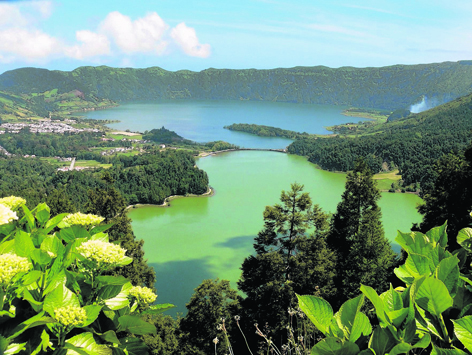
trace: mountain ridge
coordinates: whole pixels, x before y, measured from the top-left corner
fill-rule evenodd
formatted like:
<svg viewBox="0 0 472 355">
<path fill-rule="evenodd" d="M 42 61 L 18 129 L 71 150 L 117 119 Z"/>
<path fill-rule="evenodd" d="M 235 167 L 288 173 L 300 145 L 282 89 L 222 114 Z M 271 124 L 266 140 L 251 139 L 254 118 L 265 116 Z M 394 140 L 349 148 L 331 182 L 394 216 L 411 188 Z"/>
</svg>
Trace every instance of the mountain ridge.
<svg viewBox="0 0 472 355">
<path fill-rule="evenodd" d="M 221 69 L 209 68 L 198 72 L 189 70 L 169 71 L 159 67 L 139 68 L 114 68 L 106 66 L 86 66 L 77 68 L 71 71 L 64 71 L 33 68 L 20 68 L 0 74 L 0 91 L 26 95 L 54 90 L 62 94 L 75 90 L 84 93 L 84 100 L 111 100 L 116 102 L 125 101 L 167 99 L 254 100 L 341 105 L 394 110 L 400 108 L 406 108 L 420 101 L 422 97 L 428 97 L 439 103 L 447 102 L 459 97 L 472 93 L 472 61 L 462 61 L 425 64 L 359 68 L 349 67 L 331 68 L 323 66 L 264 69 Z"/>
</svg>

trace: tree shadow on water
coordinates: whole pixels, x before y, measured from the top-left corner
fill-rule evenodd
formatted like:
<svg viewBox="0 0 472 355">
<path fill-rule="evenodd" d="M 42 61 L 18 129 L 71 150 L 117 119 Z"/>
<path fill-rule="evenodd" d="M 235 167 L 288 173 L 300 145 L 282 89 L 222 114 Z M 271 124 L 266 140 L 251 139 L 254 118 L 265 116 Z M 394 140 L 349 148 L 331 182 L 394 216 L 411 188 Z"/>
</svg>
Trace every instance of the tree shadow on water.
<svg viewBox="0 0 472 355">
<path fill-rule="evenodd" d="M 211 271 L 208 264 L 205 259 L 193 259 L 182 261 L 173 261 L 165 263 L 149 263 L 149 265 L 155 269 L 156 275 L 156 281 L 155 285 L 158 296 L 156 304 L 169 303 L 173 304 L 177 307 L 165 312 L 164 314 L 175 316 L 179 313 L 186 314 L 187 311 L 185 306 L 189 301 L 193 293 L 195 288 L 199 286 L 204 279 L 212 279 L 217 277 Z"/>
<path fill-rule="evenodd" d="M 247 250 L 249 254 L 253 252 L 253 247 L 255 235 L 251 235 L 249 236 L 239 236 L 233 237 L 223 242 L 220 242 L 213 245 L 216 247 L 226 248 L 237 249 L 247 249 Z"/>
</svg>

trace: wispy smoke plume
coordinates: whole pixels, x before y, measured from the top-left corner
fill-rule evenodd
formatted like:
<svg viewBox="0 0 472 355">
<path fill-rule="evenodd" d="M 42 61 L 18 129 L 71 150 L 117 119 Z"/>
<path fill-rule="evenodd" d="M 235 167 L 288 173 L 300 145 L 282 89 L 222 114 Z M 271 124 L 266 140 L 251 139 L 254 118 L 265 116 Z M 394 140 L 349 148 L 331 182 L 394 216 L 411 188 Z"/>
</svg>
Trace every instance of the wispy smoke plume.
<svg viewBox="0 0 472 355">
<path fill-rule="evenodd" d="M 409 109 L 412 113 L 419 113 L 433 108 L 437 106 L 445 103 L 451 100 L 446 97 L 441 98 L 443 99 L 437 98 L 428 98 L 427 96 L 423 95 L 418 103 L 411 105 Z"/>
</svg>

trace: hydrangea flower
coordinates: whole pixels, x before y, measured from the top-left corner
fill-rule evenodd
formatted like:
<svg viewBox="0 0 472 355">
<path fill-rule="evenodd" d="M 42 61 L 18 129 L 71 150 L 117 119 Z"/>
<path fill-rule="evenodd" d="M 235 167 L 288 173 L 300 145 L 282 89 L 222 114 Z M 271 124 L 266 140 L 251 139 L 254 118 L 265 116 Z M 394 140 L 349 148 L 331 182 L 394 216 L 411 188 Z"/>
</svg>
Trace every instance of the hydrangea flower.
<svg viewBox="0 0 472 355">
<path fill-rule="evenodd" d="M 12 210 L 16 210 L 23 205 L 27 204 L 26 203 L 26 200 L 20 197 L 13 196 L 9 196 L 9 197 L 0 198 L 0 203 L 9 208 Z"/>
<path fill-rule="evenodd" d="M 80 307 L 73 306 L 64 307 L 58 308 L 54 310 L 54 317 L 57 321 L 65 326 L 79 326 L 85 323 L 87 319 L 87 315 L 85 309 Z"/>
<path fill-rule="evenodd" d="M 27 258 L 22 257 L 12 254 L 0 254 L 0 284 L 8 284 L 15 275 L 21 272 L 26 272 L 31 269 L 31 265 Z"/>
<path fill-rule="evenodd" d="M 18 219 L 16 212 L 14 212 L 8 207 L 2 204 L 0 204 L 0 225 L 7 224 L 14 220 Z"/>
<path fill-rule="evenodd" d="M 76 250 L 86 258 L 102 264 L 116 264 L 122 261 L 125 257 L 126 250 L 122 248 L 118 245 L 97 240 L 91 240 L 81 244 Z"/>
<path fill-rule="evenodd" d="M 70 214 L 63 219 L 64 222 L 70 225 L 83 225 L 81 226 L 97 225 L 102 222 L 104 218 L 96 215 L 90 214 L 84 214 L 80 212 L 72 214 Z"/>
<path fill-rule="evenodd" d="M 157 297 L 157 296 L 150 288 L 146 287 L 136 286 L 134 286 L 130 289 L 129 294 L 133 296 L 137 299 L 138 303 L 142 303 L 149 304 L 155 301 Z"/>
</svg>

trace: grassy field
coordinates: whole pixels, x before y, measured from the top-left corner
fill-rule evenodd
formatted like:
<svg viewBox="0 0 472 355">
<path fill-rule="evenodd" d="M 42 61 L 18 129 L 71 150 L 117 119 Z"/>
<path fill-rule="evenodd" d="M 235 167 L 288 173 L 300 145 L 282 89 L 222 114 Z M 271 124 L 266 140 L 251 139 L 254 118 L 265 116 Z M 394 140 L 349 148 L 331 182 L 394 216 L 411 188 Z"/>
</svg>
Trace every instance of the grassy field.
<svg viewBox="0 0 472 355">
<path fill-rule="evenodd" d="M 111 164 L 103 164 L 95 160 L 76 160 L 75 165 L 75 167 L 84 167 L 97 168 L 101 167 L 104 168 L 109 168 L 113 165 Z"/>
<path fill-rule="evenodd" d="M 133 139 L 142 140 L 142 134 L 125 135 L 123 134 L 116 134 L 112 132 L 108 133 L 105 135 L 109 138 L 113 138 L 116 140 L 120 140 L 125 138 L 128 139 Z"/>
<path fill-rule="evenodd" d="M 377 181 L 377 187 L 381 190 L 389 190 L 391 187 L 392 183 L 394 183 L 401 179 L 401 175 L 397 174 L 399 173 L 398 169 L 393 171 L 376 174 L 372 178 Z"/>
</svg>

